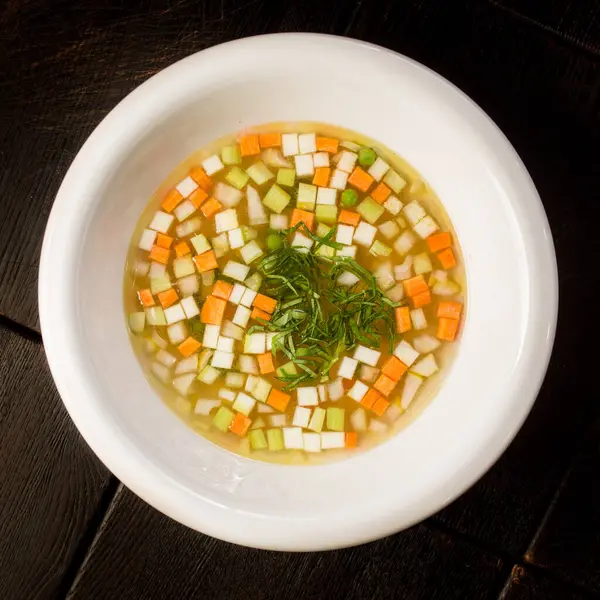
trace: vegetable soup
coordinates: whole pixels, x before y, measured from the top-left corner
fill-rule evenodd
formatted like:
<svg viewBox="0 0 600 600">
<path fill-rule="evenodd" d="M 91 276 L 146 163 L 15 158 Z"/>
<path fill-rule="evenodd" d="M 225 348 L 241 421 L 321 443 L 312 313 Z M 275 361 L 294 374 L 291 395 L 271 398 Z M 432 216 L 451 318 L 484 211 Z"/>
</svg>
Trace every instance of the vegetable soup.
<svg viewBox="0 0 600 600">
<path fill-rule="evenodd" d="M 146 207 L 132 238 L 125 271 L 125 305 L 133 348 L 147 377 L 160 395 L 194 430 L 231 451 L 257 459 L 288 463 L 303 463 L 338 457 L 375 445 L 400 429 L 433 397 L 452 360 L 464 315 L 465 277 L 460 249 L 448 218 L 439 200 L 417 172 L 391 151 L 359 134 L 320 123 L 267 125 L 224 138 L 193 154 L 168 177 Z"/>
</svg>

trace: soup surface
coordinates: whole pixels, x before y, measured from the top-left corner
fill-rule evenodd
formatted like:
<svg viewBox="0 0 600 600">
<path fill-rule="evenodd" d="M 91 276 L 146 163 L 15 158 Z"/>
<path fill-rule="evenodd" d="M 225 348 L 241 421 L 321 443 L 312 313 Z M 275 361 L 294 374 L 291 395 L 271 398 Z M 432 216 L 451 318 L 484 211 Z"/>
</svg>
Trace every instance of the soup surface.
<svg viewBox="0 0 600 600">
<path fill-rule="evenodd" d="M 125 271 L 125 305 L 133 347 L 146 375 L 163 400 L 197 432 L 231 451 L 262 460 L 297 464 L 341 456 L 379 443 L 410 420 L 434 394 L 450 365 L 464 313 L 465 278 L 460 249 L 442 204 L 414 169 L 392 152 L 359 134 L 320 123 L 266 125 L 216 141 L 195 153 L 167 177 L 145 209 L 132 238 Z"/>
</svg>

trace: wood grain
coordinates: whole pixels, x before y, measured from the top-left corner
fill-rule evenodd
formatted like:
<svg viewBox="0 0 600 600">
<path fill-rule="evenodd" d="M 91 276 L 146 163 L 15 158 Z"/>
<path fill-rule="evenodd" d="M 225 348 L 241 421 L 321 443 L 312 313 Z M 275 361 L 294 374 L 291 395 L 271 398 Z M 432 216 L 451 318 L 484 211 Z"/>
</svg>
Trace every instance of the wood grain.
<svg viewBox="0 0 600 600">
<path fill-rule="evenodd" d="M 282 553 L 254 550 L 222 542 L 185 528 L 154 510 L 123 487 L 119 492 L 78 579 L 69 595 L 69 600 L 93 600 L 116 598 L 121 600 L 177 598 L 181 600 L 201 597 L 205 600 L 250 599 L 288 599 L 298 600 L 337 598 L 348 600 L 380 600 L 390 598 L 461 600 L 484 598 L 497 579 L 501 564 L 498 559 L 469 545 L 421 525 L 401 534 L 359 547 L 340 551 L 312 553 Z"/>
<path fill-rule="evenodd" d="M 40 343 L 23 338 L 0 327 L 0 473 L 0 598 L 8 600 L 43 600 L 63 597 L 62 582 L 68 572 L 74 556 L 94 519 L 97 508 L 109 482 L 109 474 L 81 439 L 66 412 L 53 384 Z"/>
</svg>

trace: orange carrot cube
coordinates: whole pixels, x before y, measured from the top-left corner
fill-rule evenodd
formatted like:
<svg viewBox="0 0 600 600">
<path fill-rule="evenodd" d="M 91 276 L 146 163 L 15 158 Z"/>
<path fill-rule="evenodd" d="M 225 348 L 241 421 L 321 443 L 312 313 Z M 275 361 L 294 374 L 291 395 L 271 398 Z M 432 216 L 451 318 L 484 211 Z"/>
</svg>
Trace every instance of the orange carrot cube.
<svg viewBox="0 0 600 600">
<path fill-rule="evenodd" d="M 395 381 L 398 381 L 407 370 L 408 368 L 403 362 L 399 360 L 396 356 L 392 355 L 384 364 L 380 372 Z"/>
<path fill-rule="evenodd" d="M 355 168 L 351 175 L 349 176 L 348 181 L 349 184 L 363 192 L 367 192 L 374 180 L 374 178 L 365 171 L 359 167 L 355 167 Z"/>
<path fill-rule="evenodd" d="M 372 408 L 375 403 L 382 397 L 380 393 L 376 390 L 371 387 L 360 402 L 360 404 L 369 409 Z"/>
<path fill-rule="evenodd" d="M 178 348 L 179 352 L 186 358 L 190 356 L 200 348 L 201 344 L 194 338 L 190 336 L 179 345 Z"/>
<path fill-rule="evenodd" d="M 411 297 L 426 291 L 429 289 L 422 275 L 419 275 L 408 279 L 403 282 L 404 288 L 408 296 Z"/>
<path fill-rule="evenodd" d="M 165 197 L 162 202 L 161 207 L 164 211 L 170 213 L 183 199 L 183 197 L 179 191 L 174 187 Z"/>
<path fill-rule="evenodd" d="M 283 392 L 275 388 L 272 388 L 267 399 L 267 404 L 272 407 L 281 412 L 285 411 L 289 402 L 292 397 L 288 394 Z"/>
<path fill-rule="evenodd" d="M 223 280 L 217 280 L 214 285 L 213 292 L 212 290 L 212 295 L 225 300 L 228 300 L 230 296 L 233 289 L 233 285 Z"/>
<path fill-rule="evenodd" d="M 248 156 L 252 156 L 260 154 L 259 136 L 255 134 L 250 134 L 245 136 L 241 136 L 238 141 L 240 147 L 242 157 Z"/>
<path fill-rule="evenodd" d="M 254 319 L 261 319 L 265 321 L 270 321 L 272 315 L 256 307 L 253 307 L 253 309 L 251 313 L 251 318 Z"/>
<path fill-rule="evenodd" d="M 199 272 L 203 272 L 211 270 L 217 268 L 218 265 L 215 253 L 212 249 L 199 255 L 194 256 L 193 259 Z"/>
<path fill-rule="evenodd" d="M 380 397 L 371 408 L 376 415 L 380 417 L 383 415 L 390 405 L 389 401 L 382 397 Z"/>
<path fill-rule="evenodd" d="M 156 305 L 150 289 L 143 289 L 138 291 L 138 297 L 142 306 L 146 307 L 150 307 Z"/>
<path fill-rule="evenodd" d="M 357 227 L 359 223 L 361 218 L 359 214 L 355 212 L 344 209 L 339 213 L 338 222 L 344 224 L 345 224 Z"/>
<path fill-rule="evenodd" d="M 174 238 L 170 236 L 161 233 L 157 233 L 157 238 L 156 243 L 157 245 L 167 249 L 171 246 L 174 240 Z"/>
<path fill-rule="evenodd" d="M 174 288 L 170 288 L 170 289 L 163 292 L 158 293 L 157 296 L 163 308 L 167 308 L 177 302 L 179 298 L 177 293 Z"/>
<path fill-rule="evenodd" d="M 381 374 L 375 382 L 374 387 L 378 391 L 385 396 L 389 395 L 397 385 L 397 381 L 395 381 L 389 377 L 383 374 Z"/>
<path fill-rule="evenodd" d="M 404 333 L 412 329 L 412 322 L 410 316 L 410 311 L 408 307 L 404 306 L 395 308 L 396 326 L 396 333 Z"/>
<path fill-rule="evenodd" d="M 318 151 L 323 151 L 328 152 L 334 154 L 338 152 L 338 145 L 339 143 L 337 139 L 325 137 L 320 137 L 316 136 L 316 146 Z"/>
<path fill-rule="evenodd" d="M 381 181 L 374 189 L 370 194 L 373 200 L 374 200 L 380 204 L 383 204 L 391 194 L 391 190 Z"/>
<path fill-rule="evenodd" d="M 212 188 L 213 183 L 212 179 L 208 176 L 202 167 L 195 167 L 191 169 L 190 174 L 191 178 L 203 189 L 207 192 Z"/>
<path fill-rule="evenodd" d="M 259 368 L 261 374 L 268 374 L 274 372 L 275 370 L 272 353 L 268 351 L 267 353 L 261 354 L 257 356 Z"/>
<path fill-rule="evenodd" d="M 170 252 L 169 249 L 156 245 L 154 245 L 149 255 L 150 260 L 156 261 L 166 265 L 169 261 Z"/>
<path fill-rule="evenodd" d="M 245 436 L 252 422 L 252 420 L 241 413 L 237 413 L 229 427 L 230 431 L 235 434 L 241 437 Z"/>
<path fill-rule="evenodd" d="M 314 185 L 322 187 L 326 187 L 329 181 L 330 171 L 330 167 L 316 167 L 315 172 L 312 183 Z"/>
<path fill-rule="evenodd" d="M 419 308 L 428 304 L 432 302 L 431 294 L 429 290 L 425 291 L 415 295 L 411 298 L 414 308 Z"/>
<path fill-rule="evenodd" d="M 200 317 L 202 323 L 214 325 L 220 325 L 223 319 L 226 306 L 226 301 L 222 299 L 212 296 L 208 296 L 203 304 Z"/>
<path fill-rule="evenodd" d="M 264 133 L 259 135 L 259 144 L 261 148 L 265 148 L 280 147 L 281 145 L 281 133 Z"/>
<path fill-rule="evenodd" d="M 277 305 L 277 301 L 274 299 L 259 293 L 254 299 L 253 306 L 261 310 L 270 314 L 273 314 Z"/>
<path fill-rule="evenodd" d="M 452 245 L 451 237 L 450 233 L 446 232 L 439 232 L 428 237 L 426 240 L 430 252 L 434 253 L 449 247 Z"/>
<path fill-rule="evenodd" d="M 438 326 L 436 336 L 439 339 L 446 341 L 454 341 L 455 339 L 459 324 L 459 320 L 455 319 L 444 318 L 440 318 L 438 322 Z"/>
<path fill-rule="evenodd" d="M 456 266 L 456 260 L 453 252 L 451 248 L 446 248 L 437 254 L 437 257 L 443 269 L 447 270 L 452 268 Z"/>
<path fill-rule="evenodd" d="M 314 213 L 307 211 L 295 208 L 292 213 L 290 223 L 290 227 L 293 227 L 300 222 L 304 222 L 307 228 L 311 231 L 313 230 L 315 217 Z"/>
<path fill-rule="evenodd" d="M 197 210 L 200 207 L 208 197 L 207 192 L 203 188 L 199 187 L 190 195 L 188 199 L 189 199 Z"/>
<path fill-rule="evenodd" d="M 213 197 L 212 197 L 207 200 L 200 206 L 200 210 L 206 218 L 209 218 L 215 214 L 221 211 L 222 207 L 221 203 Z"/>
<path fill-rule="evenodd" d="M 345 436 L 345 447 L 348 448 L 355 448 L 357 445 L 357 433 L 355 432 L 346 432 L 344 438 Z"/>
<path fill-rule="evenodd" d="M 191 253 L 191 250 L 188 244 L 184 241 L 183 241 L 179 243 L 174 247 L 177 257 L 181 257 Z"/>
<path fill-rule="evenodd" d="M 460 319 L 462 310 L 462 304 L 458 302 L 454 301 L 441 301 L 438 306 L 437 315 L 439 318 Z"/>
</svg>

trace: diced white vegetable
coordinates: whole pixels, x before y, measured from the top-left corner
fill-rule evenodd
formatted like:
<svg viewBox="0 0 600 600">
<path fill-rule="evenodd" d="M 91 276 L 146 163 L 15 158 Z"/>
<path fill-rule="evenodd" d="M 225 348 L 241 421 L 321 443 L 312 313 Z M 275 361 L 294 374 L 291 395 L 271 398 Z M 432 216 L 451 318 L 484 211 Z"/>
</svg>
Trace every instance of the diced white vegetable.
<svg viewBox="0 0 600 600">
<path fill-rule="evenodd" d="M 133 271 L 134 275 L 138 277 L 143 277 L 148 275 L 150 267 L 150 265 L 147 261 L 139 260 L 135 262 Z M 155 235 L 155 232 L 151 232 Z M 146 230 L 149 231 L 151 230 Z"/>
<path fill-rule="evenodd" d="M 252 240 L 240 249 L 240 255 L 246 264 L 250 264 L 254 261 L 263 256 L 264 254 L 261 248 L 255 240 Z"/>
<path fill-rule="evenodd" d="M 268 332 L 266 335 L 266 348 L 267 352 L 272 350 L 272 346 L 273 338 L 277 335 L 276 332 Z"/>
<path fill-rule="evenodd" d="M 348 392 L 348 396 L 358 402 L 360 402 L 366 394 L 369 389 L 367 385 L 360 381 L 355 381 L 354 385 L 350 389 Z"/>
<path fill-rule="evenodd" d="M 315 432 L 321 432 L 323 427 L 326 415 L 326 410 L 317 406 L 313 411 L 307 428 Z"/>
<path fill-rule="evenodd" d="M 316 152 L 316 133 L 307 133 L 305 134 L 300 134 L 298 138 L 299 146 L 299 153 L 304 154 L 312 153 Z"/>
<path fill-rule="evenodd" d="M 335 241 L 342 244 L 348 246 L 352 245 L 355 228 L 352 226 L 344 224 L 338 224 L 336 232 L 336 237 Z"/>
<path fill-rule="evenodd" d="M 288 423 L 288 419 L 286 414 L 276 414 L 269 417 L 269 420 L 272 427 L 285 427 Z"/>
<path fill-rule="evenodd" d="M 326 152 L 318 152 L 313 155 L 313 161 L 315 168 L 329 167 L 329 154 Z"/>
<path fill-rule="evenodd" d="M 337 164 L 337 168 L 348 173 L 352 172 L 355 166 L 358 156 L 355 152 L 351 152 L 344 150 L 340 154 Z"/>
<path fill-rule="evenodd" d="M 229 250 L 229 243 L 227 233 L 223 233 L 211 239 L 212 246 L 215 253 L 216 258 L 219 258 L 225 255 Z"/>
<path fill-rule="evenodd" d="M 413 228 L 416 233 L 423 239 L 425 239 L 431 235 L 440 228 L 431 216 L 426 216 L 417 224 Z"/>
<path fill-rule="evenodd" d="M 393 246 L 394 250 L 400 254 L 404 255 L 408 253 L 417 241 L 417 239 L 413 233 L 410 230 L 406 230 L 398 237 Z"/>
<path fill-rule="evenodd" d="M 233 391 L 225 388 L 221 388 L 218 392 L 218 396 L 224 400 L 229 402 L 233 402 L 235 399 L 237 394 Z"/>
<path fill-rule="evenodd" d="M 187 332 L 187 328 L 183 322 L 179 322 L 174 324 L 167 327 L 167 334 L 169 339 L 172 344 L 177 345 L 184 341 L 188 336 Z"/>
<path fill-rule="evenodd" d="M 211 349 L 203 349 L 198 356 L 198 372 L 200 372 L 206 367 L 207 367 L 215 351 Z"/>
<path fill-rule="evenodd" d="M 185 198 L 186 198 L 190 195 L 199 187 L 197 183 L 189 176 L 187 176 L 175 186 L 178 192 Z"/>
<path fill-rule="evenodd" d="M 247 334 L 244 339 L 244 353 L 249 354 L 261 354 L 265 353 L 266 349 L 266 337 L 265 333 L 261 333 L 257 333 Z M 238 307 L 238 309 L 242 307 Z"/>
<path fill-rule="evenodd" d="M 231 249 L 237 249 L 243 247 L 245 242 L 244 241 L 243 233 L 241 228 L 238 228 L 227 232 L 228 238 L 228 242 Z"/>
<path fill-rule="evenodd" d="M 188 200 L 185 200 L 178 205 L 173 211 L 173 213 L 179 222 L 185 221 L 189 217 L 196 212 L 196 208 L 192 202 Z"/>
<path fill-rule="evenodd" d="M 274 409 L 268 405 L 263 403 L 258 403 L 257 406 L 257 412 L 259 413 L 263 413 L 267 414 L 275 412 L 274 411 Z"/>
<path fill-rule="evenodd" d="M 154 375 L 160 380 L 166 383 L 171 379 L 171 372 L 169 368 L 163 364 L 159 362 L 153 362 L 151 369 Z"/>
<path fill-rule="evenodd" d="M 446 296 L 451 296 L 460 292 L 460 286 L 452 281 L 449 280 L 445 282 L 436 282 L 432 288 L 432 292 L 437 295 Z"/>
<path fill-rule="evenodd" d="M 319 400 L 318 391 L 316 386 L 309 386 L 305 387 L 301 387 L 297 388 L 297 404 L 300 406 L 315 406 L 319 404 Z"/>
<path fill-rule="evenodd" d="M 415 374 L 409 372 L 404 379 L 404 385 L 401 396 L 401 407 L 406 410 L 409 406 L 413 400 L 418 390 L 423 383 L 423 379 L 419 376 Z"/>
<path fill-rule="evenodd" d="M 272 386 L 269 382 L 264 379 L 259 377 L 257 382 L 252 393 L 254 397 L 262 403 L 266 402 L 272 388 Z"/>
<path fill-rule="evenodd" d="M 246 392 L 250 393 L 248 394 L 253 394 L 254 390 L 256 387 L 259 381 L 259 377 L 256 376 L 252 374 L 251 374 L 247 376 L 246 382 L 244 388 Z"/>
<path fill-rule="evenodd" d="M 145 324 L 146 316 L 145 312 L 135 312 L 130 314 L 129 319 L 129 325 L 132 332 L 136 333 L 140 333 L 144 330 Z"/>
<path fill-rule="evenodd" d="M 303 437 L 303 433 L 301 428 L 297 427 L 285 427 L 281 430 L 283 431 L 284 445 L 286 449 L 304 449 Z"/>
<path fill-rule="evenodd" d="M 309 452 L 321 452 L 321 435 L 318 433 L 303 432 L 303 439 L 304 451 Z"/>
<path fill-rule="evenodd" d="M 279 168 L 292 168 L 292 163 L 285 158 L 282 153 L 278 148 L 268 148 L 261 153 L 261 157 L 264 163 L 269 166 Z"/>
<path fill-rule="evenodd" d="M 393 354 L 404 364 L 408 367 L 410 367 L 418 357 L 419 353 L 407 342 L 403 340 L 398 344 L 394 350 Z"/>
<path fill-rule="evenodd" d="M 395 193 L 399 193 L 406 185 L 406 181 L 394 170 L 390 169 L 385 175 L 383 180 L 386 185 L 392 189 Z"/>
<path fill-rule="evenodd" d="M 353 358 L 357 361 L 374 367 L 376 366 L 382 353 L 371 348 L 366 347 L 362 345 L 358 345 L 355 350 Z"/>
<path fill-rule="evenodd" d="M 386 432 L 388 428 L 387 424 L 383 423 L 383 422 L 376 419 L 371 419 L 369 425 L 369 431 L 376 433 L 382 433 Z"/>
<path fill-rule="evenodd" d="M 337 281 L 338 285 L 343 286 L 350 287 L 354 285 L 360 281 L 359 277 L 348 271 L 343 271 L 338 277 Z"/>
<path fill-rule="evenodd" d="M 294 158 L 295 164 L 295 168 L 297 177 L 312 177 L 314 174 L 314 167 L 312 155 L 308 154 L 309 155 L 296 155 Z"/>
<path fill-rule="evenodd" d="M 358 378 L 362 381 L 366 383 L 374 383 L 378 377 L 380 373 L 380 369 L 370 366 L 366 364 L 362 364 L 359 370 L 359 374 Z"/>
<path fill-rule="evenodd" d="M 219 156 L 215 154 L 209 157 L 202 161 L 202 166 L 208 176 L 212 175 L 224 169 L 224 165 L 221 160 Z"/>
<path fill-rule="evenodd" d="M 160 277 L 154 277 L 150 278 L 150 290 L 153 295 L 160 293 L 169 289 L 172 287 L 169 277 L 165 276 Z"/>
<path fill-rule="evenodd" d="M 410 316 L 412 323 L 413 329 L 417 330 L 421 330 L 427 328 L 427 321 L 424 312 L 422 308 L 418 308 L 410 311 Z"/>
<path fill-rule="evenodd" d="M 289 216 L 282 214 L 270 214 L 270 228 L 274 230 L 286 230 L 289 226 Z"/>
<path fill-rule="evenodd" d="M 423 207 L 415 200 L 404 206 L 403 212 L 404 216 L 410 224 L 414 227 L 420 220 L 424 218 L 427 214 Z"/>
<path fill-rule="evenodd" d="M 386 239 L 390 239 L 394 238 L 400 234 L 400 229 L 395 221 L 391 220 L 383 223 L 378 226 L 378 228 L 381 233 Z"/>
<path fill-rule="evenodd" d="M 241 200 L 243 195 L 242 191 L 238 190 L 237 188 L 221 182 L 217 182 L 214 189 L 214 197 L 224 206 L 231 208 L 237 206 Z"/>
<path fill-rule="evenodd" d="M 181 300 L 180 304 L 185 314 L 186 318 L 190 319 L 196 316 L 200 313 L 199 308 L 193 296 L 188 296 Z"/>
<path fill-rule="evenodd" d="M 196 377 L 197 376 L 193 373 L 177 376 L 173 381 L 173 386 L 180 394 L 184 396 L 188 394 L 190 390 L 190 388 Z"/>
<path fill-rule="evenodd" d="M 282 150 L 284 156 L 293 156 L 299 154 L 299 143 L 298 134 L 290 133 L 286 134 L 282 134 Z"/>
<path fill-rule="evenodd" d="M 413 267 L 416 275 L 422 274 L 430 272 L 434 268 L 427 252 L 423 252 L 414 256 Z"/>
<path fill-rule="evenodd" d="M 247 175 L 258 185 L 262 185 L 276 176 L 262 161 L 258 161 L 247 168 L 246 171 Z"/>
<path fill-rule="evenodd" d="M 173 264 L 173 270 L 174 274 L 177 279 L 185 277 L 191 275 L 195 274 L 196 269 L 193 261 L 190 256 L 183 256 L 174 259 Z"/>
<path fill-rule="evenodd" d="M 209 365 L 207 365 L 201 370 L 197 377 L 199 380 L 208 385 L 210 385 L 216 381 L 220 375 L 221 371 Z"/>
<path fill-rule="evenodd" d="M 413 344 L 415 348 L 419 353 L 424 354 L 432 352 L 439 348 L 441 346 L 441 342 L 436 338 L 428 334 L 422 334 L 413 338 Z"/>
<path fill-rule="evenodd" d="M 243 282 L 249 274 L 250 269 L 247 265 L 229 260 L 223 270 L 223 275 L 231 278 L 238 281 Z"/>
<path fill-rule="evenodd" d="M 180 360 L 177 364 L 175 368 L 175 373 L 177 375 L 191 372 L 196 373 L 198 369 L 198 354 L 194 354 L 186 358 Z"/>
<path fill-rule="evenodd" d="M 358 360 L 345 356 L 340 363 L 338 370 L 338 377 L 349 379 L 353 379 L 356 369 L 358 365 Z M 330 393 L 331 396 L 331 390 Z"/>
<path fill-rule="evenodd" d="M 233 287 L 232 291 L 229 298 L 229 302 L 235 304 L 239 304 L 247 288 L 240 284 L 236 283 Z"/>
<path fill-rule="evenodd" d="M 218 339 L 217 344 L 216 350 L 222 352 L 232 353 L 234 348 L 234 339 L 230 338 L 220 335 Z"/>
<path fill-rule="evenodd" d="M 412 273 L 413 257 L 410 255 L 405 258 L 403 263 L 394 267 L 394 274 L 396 281 L 403 281 L 412 277 Z"/>
<path fill-rule="evenodd" d="M 301 406 L 297 406 L 294 413 L 292 422 L 292 426 L 304 428 L 308 427 L 312 412 L 310 408 L 303 407 Z"/>
<path fill-rule="evenodd" d="M 215 270 L 213 269 L 214 270 L 204 271 L 200 273 L 202 285 L 207 288 L 213 285 L 215 280 Z"/>
<path fill-rule="evenodd" d="M 244 386 L 246 378 L 245 374 L 233 372 L 227 372 L 225 379 L 225 384 L 229 387 L 236 388 L 240 388 Z"/>
<path fill-rule="evenodd" d="M 168 344 L 168 342 L 161 337 L 155 329 L 152 334 L 152 341 L 160 348 L 167 348 Z"/>
<path fill-rule="evenodd" d="M 349 421 L 354 431 L 365 431 L 367 428 L 367 416 L 365 410 L 362 408 L 357 408 L 351 413 Z"/>
<path fill-rule="evenodd" d="M 344 140 L 339 143 L 340 147 L 347 149 L 353 152 L 357 152 L 361 149 L 360 145 L 354 142 L 348 140 Z"/>
<path fill-rule="evenodd" d="M 220 326 L 216 325 L 206 325 L 205 327 L 202 344 L 204 348 L 216 349 L 217 347 L 220 331 Z"/>
<path fill-rule="evenodd" d="M 174 220 L 174 216 L 169 214 L 162 211 L 157 211 L 154 216 L 148 228 L 161 233 L 166 234 L 171 226 Z"/>
<path fill-rule="evenodd" d="M 404 287 L 402 283 L 398 283 L 384 293 L 393 302 L 399 302 L 404 296 Z"/>
<path fill-rule="evenodd" d="M 248 308 L 252 307 L 254 301 L 257 295 L 257 292 L 248 288 L 245 288 L 244 292 L 239 304 Z"/>
<path fill-rule="evenodd" d="M 304 210 L 314 210 L 314 206 L 316 201 L 317 187 L 311 184 L 304 183 L 300 182 L 298 188 L 297 205 Z"/>
<path fill-rule="evenodd" d="M 307 252 L 311 249 L 314 243 L 312 239 L 298 231 L 297 230 L 292 239 L 291 246 L 296 248 L 303 249 Z"/>
<path fill-rule="evenodd" d="M 363 220 L 361 220 L 355 231 L 354 236 L 354 242 L 360 245 L 367 247 L 371 246 L 377 232 L 377 228 Z"/>
<path fill-rule="evenodd" d="M 328 394 L 327 393 L 327 388 L 325 384 L 321 384 L 317 386 L 319 401 L 321 403 L 323 403 L 327 401 Z"/>
<path fill-rule="evenodd" d="M 368 174 L 372 176 L 375 180 L 379 182 L 384 176 L 388 171 L 390 167 L 386 162 L 379 157 L 377 157 L 374 163 L 370 166 L 368 170 Z"/>
<path fill-rule="evenodd" d="M 328 396 L 331 401 L 336 401 L 340 399 L 344 396 L 345 392 L 341 376 L 330 382 L 327 386 Z M 356 369 L 356 363 L 353 369 Z"/>
<path fill-rule="evenodd" d="M 239 392 L 236 397 L 234 402 L 232 406 L 233 410 L 241 413 L 248 417 L 254 408 L 256 403 L 255 399 L 251 397 L 243 392 Z"/>
<path fill-rule="evenodd" d="M 156 239 L 157 233 L 155 230 L 149 229 L 144 229 L 140 238 L 138 245 L 139 248 L 146 251 L 151 251 Z"/>
<path fill-rule="evenodd" d="M 171 325 L 172 324 L 182 320 L 187 319 L 183 308 L 180 303 L 178 303 L 164 309 L 164 313 L 167 324 Z"/>
<path fill-rule="evenodd" d="M 391 289 L 395 284 L 395 279 L 393 269 L 391 263 L 386 262 L 379 265 L 375 271 L 374 275 L 378 285 L 381 290 L 385 291 Z"/>
<path fill-rule="evenodd" d="M 335 205 L 337 196 L 337 190 L 333 188 L 323 187 L 318 187 L 317 194 L 316 204 L 321 205 Z"/>
<path fill-rule="evenodd" d="M 353 245 L 349 245 L 351 246 L 345 246 L 342 248 L 338 250 L 336 250 L 336 255 L 339 256 L 345 256 L 353 258 L 357 257 L 356 256 L 357 250 L 357 246 Z"/>
<path fill-rule="evenodd" d="M 228 209 L 218 213 L 214 215 L 215 223 L 215 229 L 217 234 L 239 228 L 239 224 L 237 212 L 235 209 Z"/>
<path fill-rule="evenodd" d="M 385 412 L 384 418 L 388 423 L 392 423 L 398 419 L 402 415 L 403 411 L 400 406 L 394 403 L 391 403 Z"/>
<path fill-rule="evenodd" d="M 249 288 L 255 291 L 259 291 L 262 284 L 262 276 L 257 272 L 255 272 L 247 278 L 244 283 Z"/>
<path fill-rule="evenodd" d="M 156 355 L 156 360 L 167 367 L 172 367 L 175 363 L 177 359 L 165 349 L 159 349 Z"/>
<path fill-rule="evenodd" d="M 321 449 L 331 449 L 344 448 L 345 444 L 345 432 L 323 432 L 320 434 L 321 438 Z"/>
<path fill-rule="evenodd" d="M 346 188 L 347 182 L 349 175 L 349 173 L 338 168 L 334 170 L 329 184 L 331 188 L 334 188 L 338 190 L 343 190 Z"/>
<path fill-rule="evenodd" d="M 403 204 L 399 199 L 394 196 L 389 196 L 386 200 L 383 205 L 386 210 L 395 216 L 399 214 L 403 208 Z"/>
<path fill-rule="evenodd" d="M 253 186 L 247 185 L 246 191 L 248 206 L 248 213 L 249 223 L 252 225 L 259 225 L 268 223 L 267 215 L 258 192 Z"/>
<path fill-rule="evenodd" d="M 195 404 L 194 413 L 198 415 L 208 416 L 213 409 L 218 407 L 222 403 L 218 400 L 198 399 Z"/>
<path fill-rule="evenodd" d="M 148 354 L 153 354 L 157 349 L 156 345 L 151 341 L 152 340 L 146 339 L 144 345 L 144 351 Z"/>
<path fill-rule="evenodd" d="M 259 373 L 258 364 L 254 356 L 247 355 L 241 354 L 238 359 L 239 365 L 239 370 L 243 373 L 255 374 L 255 375 Z"/>
<path fill-rule="evenodd" d="M 429 377 L 439 370 L 437 363 L 433 354 L 428 354 L 411 367 L 411 372 L 416 374 L 422 377 Z"/>
<path fill-rule="evenodd" d="M 202 221 L 199 217 L 195 217 L 177 225 L 176 229 L 176 233 L 178 238 L 183 238 L 188 236 L 196 232 L 202 227 Z"/>
<path fill-rule="evenodd" d="M 243 328 L 247 327 L 251 314 L 251 310 L 248 308 L 241 305 L 238 305 L 235 313 L 233 319 L 233 323 Z"/>
</svg>

